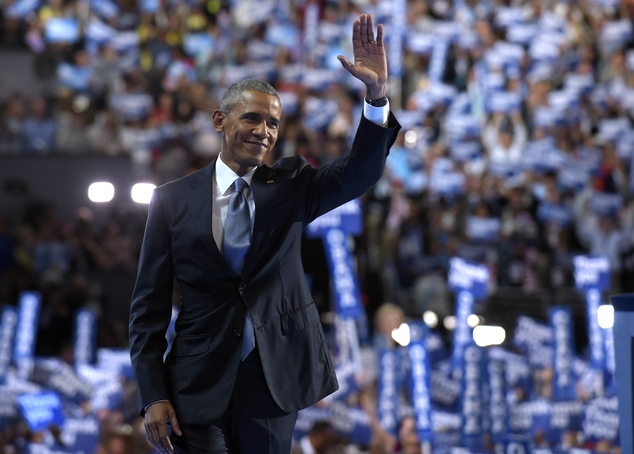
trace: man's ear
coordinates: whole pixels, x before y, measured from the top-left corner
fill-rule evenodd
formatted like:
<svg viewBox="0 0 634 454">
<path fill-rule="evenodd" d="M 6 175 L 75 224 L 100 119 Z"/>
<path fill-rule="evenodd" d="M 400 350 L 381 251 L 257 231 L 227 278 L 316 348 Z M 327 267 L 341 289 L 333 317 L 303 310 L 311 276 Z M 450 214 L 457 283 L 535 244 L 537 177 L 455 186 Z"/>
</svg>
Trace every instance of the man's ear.
<svg viewBox="0 0 634 454">
<path fill-rule="evenodd" d="M 223 125 L 225 117 L 225 113 L 217 109 L 212 113 L 212 122 L 215 129 L 218 133 L 220 133 L 224 131 L 224 125 Z"/>
</svg>

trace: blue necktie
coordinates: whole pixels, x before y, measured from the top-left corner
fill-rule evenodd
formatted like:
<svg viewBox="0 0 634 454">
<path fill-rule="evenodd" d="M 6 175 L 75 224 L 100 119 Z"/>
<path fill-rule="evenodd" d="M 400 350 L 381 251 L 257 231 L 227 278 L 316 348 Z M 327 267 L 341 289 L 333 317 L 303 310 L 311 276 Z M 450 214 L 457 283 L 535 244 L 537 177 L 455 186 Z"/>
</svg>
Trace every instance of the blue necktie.
<svg viewBox="0 0 634 454">
<path fill-rule="evenodd" d="M 249 248 L 250 242 L 251 221 L 248 204 L 244 196 L 244 190 L 249 186 L 243 178 L 237 178 L 232 185 L 232 194 L 229 202 L 227 214 L 224 227 L 224 255 L 226 260 L 235 274 L 241 275 L 245 256 Z M 254 331 L 251 317 L 248 311 L 244 328 L 244 337 L 242 345 L 241 360 L 244 360 L 253 349 L 255 345 Z"/>
</svg>

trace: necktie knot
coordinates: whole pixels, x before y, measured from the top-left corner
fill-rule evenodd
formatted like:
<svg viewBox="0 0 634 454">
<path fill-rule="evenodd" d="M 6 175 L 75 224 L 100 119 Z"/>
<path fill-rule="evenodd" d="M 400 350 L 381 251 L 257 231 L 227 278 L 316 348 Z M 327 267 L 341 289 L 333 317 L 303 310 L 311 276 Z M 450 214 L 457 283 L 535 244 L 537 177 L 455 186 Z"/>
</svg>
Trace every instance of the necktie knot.
<svg viewBox="0 0 634 454">
<path fill-rule="evenodd" d="M 233 182 L 232 187 L 232 193 L 237 193 L 235 192 L 243 193 L 244 195 L 244 191 L 248 186 L 247 182 L 243 179 L 242 178 L 238 178 Z"/>
</svg>

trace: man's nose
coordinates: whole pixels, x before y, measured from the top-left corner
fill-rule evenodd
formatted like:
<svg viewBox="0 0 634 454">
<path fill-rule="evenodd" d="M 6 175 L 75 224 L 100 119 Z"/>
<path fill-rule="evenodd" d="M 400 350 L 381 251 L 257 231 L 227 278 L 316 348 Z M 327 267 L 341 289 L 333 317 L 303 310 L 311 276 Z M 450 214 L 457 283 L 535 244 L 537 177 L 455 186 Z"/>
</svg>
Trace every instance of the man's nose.
<svg viewBox="0 0 634 454">
<path fill-rule="evenodd" d="M 255 126 L 253 130 L 253 134 L 261 137 L 265 137 L 267 132 L 266 121 L 261 121 L 263 122 L 258 122 Z"/>
</svg>

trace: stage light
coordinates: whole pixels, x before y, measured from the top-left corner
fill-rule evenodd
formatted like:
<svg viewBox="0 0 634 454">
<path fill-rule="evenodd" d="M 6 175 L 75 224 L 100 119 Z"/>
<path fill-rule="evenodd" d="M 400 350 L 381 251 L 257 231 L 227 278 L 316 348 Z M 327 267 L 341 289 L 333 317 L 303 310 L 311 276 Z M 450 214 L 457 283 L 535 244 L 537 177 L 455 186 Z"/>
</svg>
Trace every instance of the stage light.
<svg viewBox="0 0 634 454">
<path fill-rule="evenodd" d="M 480 325 L 474 328 L 473 333 L 473 338 L 476 344 L 481 347 L 489 346 L 494 345 L 499 345 L 503 343 L 505 339 L 505 332 L 504 328 L 498 326 Z"/>
<path fill-rule="evenodd" d="M 432 311 L 426 311 L 423 315 L 423 320 L 426 325 L 430 328 L 435 328 L 438 324 L 439 319 L 437 314 Z"/>
<path fill-rule="evenodd" d="M 146 204 L 150 203 L 152 197 L 153 191 L 156 187 L 154 184 L 149 183 L 137 183 L 132 187 L 131 192 L 131 197 L 134 202 L 141 204 Z"/>
<path fill-rule="evenodd" d="M 470 327 L 473 328 L 481 324 L 482 323 L 481 318 L 481 317 L 475 314 L 470 314 L 467 319 L 467 322 Z"/>
<path fill-rule="evenodd" d="M 410 130 L 405 133 L 404 140 L 405 145 L 407 148 L 411 148 L 415 147 L 418 139 L 417 133 L 412 130 Z"/>
<path fill-rule="evenodd" d="M 447 330 L 452 331 L 456 328 L 457 321 L 455 316 L 451 315 L 444 318 L 443 323 L 444 326 Z"/>
<path fill-rule="evenodd" d="M 114 197 L 115 189 L 111 183 L 107 182 L 94 182 L 89 186 L 88 191 L 88 196 L 91 201 L 97 203 L 102 203 L 111 201 Z"/>
<path fill-rule="evenodd" d="M 409 325 L 403 322 L 398 329 L 394 329 L 391 334 L 393 339 L 397 343 L 402 346 L 407 346 L 410 341 L 410 332 Z"/>
<path fill-rule="evenodd" d="M 598 323 L 601 328 L 605 329 L 612 328 L 614 323 L 614 307 L 608 304 L 604 304 L 599 306 L 597 311 Z"/>
</svg>

